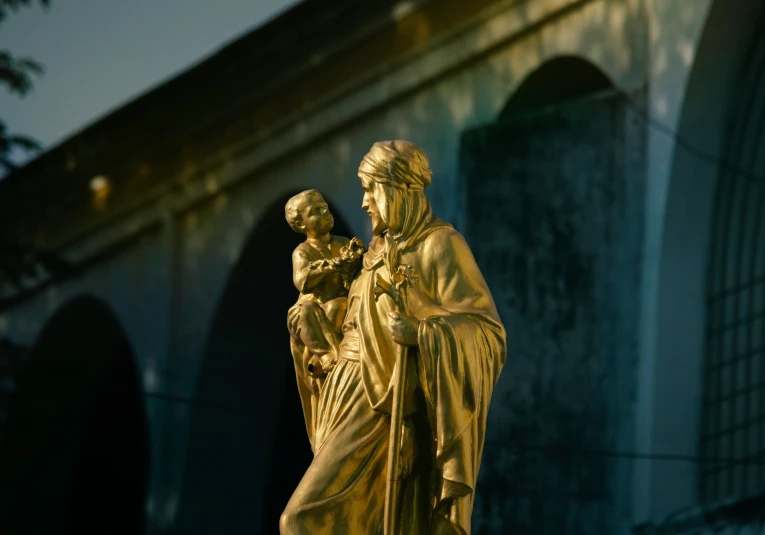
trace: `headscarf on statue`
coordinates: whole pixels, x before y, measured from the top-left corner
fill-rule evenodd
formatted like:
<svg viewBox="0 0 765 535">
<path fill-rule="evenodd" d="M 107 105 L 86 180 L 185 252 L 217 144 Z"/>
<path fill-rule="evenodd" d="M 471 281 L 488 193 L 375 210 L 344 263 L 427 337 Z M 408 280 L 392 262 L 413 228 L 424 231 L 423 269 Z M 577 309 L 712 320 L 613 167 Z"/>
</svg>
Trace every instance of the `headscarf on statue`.
<svg viewBox="0 0 765 535">
<path fill-rule="evenodd" d="M 388 234 L 399 244 L 399 249 L 403 252 L 425 239 L 432 231 L 453 226 L 433 215 L 430 203 L 423 191 L 431 184 L 432 173 L 426 153 L 417 145 L 407 141 L 395 140 L 376 142 L 360 164 L 359 173 L 372 179 L 377 187 L 383 186 L 384 197 L 389 206 Z M 385 241 L 382 236 L 375 236 L 370 243 L 368 251 L 364 258 L 364 267 L 371 270 L 382 262 L 382 255 L 385 249 Z"/>
</svg>

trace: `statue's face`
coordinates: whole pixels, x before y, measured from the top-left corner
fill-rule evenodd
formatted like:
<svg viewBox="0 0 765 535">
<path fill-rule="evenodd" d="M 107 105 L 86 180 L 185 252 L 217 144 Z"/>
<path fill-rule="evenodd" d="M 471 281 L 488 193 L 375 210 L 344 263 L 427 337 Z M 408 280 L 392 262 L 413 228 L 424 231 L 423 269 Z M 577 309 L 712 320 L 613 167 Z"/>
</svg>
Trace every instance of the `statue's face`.
<svg viewBox="0 0 765 535">
<path fill-rule="evenodd" d="M 387 203 L 381 187 L 373 181 L 360 174 L 364 194 L 362 202 L 362 209 L 366 211 L 370 217 L 372 225 L 372 230 L 373 234 L 379 236 L 389 227 L 385 216 Z"/>
<path fill-rule="evenodd" d="M 304 230 L 307 234 L 323 235 L 331 231 L 334 225 L 334 220 L 326 202 L 320 195 L 313 195 L 309 201 L 301 208 L 302 226 Z"/>
</svg>

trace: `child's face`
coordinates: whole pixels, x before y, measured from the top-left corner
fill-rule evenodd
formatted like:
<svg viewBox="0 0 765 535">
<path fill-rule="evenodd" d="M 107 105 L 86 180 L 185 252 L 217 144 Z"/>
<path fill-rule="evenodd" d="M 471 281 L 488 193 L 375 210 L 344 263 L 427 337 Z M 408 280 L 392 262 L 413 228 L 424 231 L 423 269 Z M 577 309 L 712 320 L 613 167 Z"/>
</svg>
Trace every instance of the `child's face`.
<svg viewBox="0 0 765 535">
<path fill-rule="evenodd" d="M 319 195 L 313 195 L 301 209 L 302 223 L 304 230 L 307 234 L 323 235 L 331 231 L 334 225 L 334 219 L 324 199 Z"/>
</svg>

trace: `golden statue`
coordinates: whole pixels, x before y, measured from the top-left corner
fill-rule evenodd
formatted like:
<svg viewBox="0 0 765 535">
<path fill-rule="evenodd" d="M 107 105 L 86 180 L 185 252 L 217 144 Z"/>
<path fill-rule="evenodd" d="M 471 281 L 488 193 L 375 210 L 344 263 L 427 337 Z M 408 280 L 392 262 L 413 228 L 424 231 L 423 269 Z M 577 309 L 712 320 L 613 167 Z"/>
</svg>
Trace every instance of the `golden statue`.
<svg viewBox="0 0 765 535">
<path fill-rule="evenodd" d="M 306 235 L 306 240 L 293 251 L 293 281 L 300 294 L 297 302 L 288 312 L 288 328 L 295 342 L 302 344 L 305 367 L 309 377 L 323 377 L 336 362 L 340 330 L 347 307 L 347 294 L 352 280 L 358 271 L 363 245 L 360 240 L 334 236 L 329 233 L 333 228 L 334 220 L 326 202 L 317 190 L 308 190 L 290 198 L 285 207 L 286 218 L 293 230 Z"/>
<path fill-rule="evenodd" d="M 362 207 L 371 217 L 374 237 L 359 263 L 363 245 L 358 241 L 330 236 L 333 220 L 321 196 L 312 190 L 294 197 L 287 205 L 287 218 L 294 229 L 308 236 L 293 256 L 295 284 L 302 294 L 288 316 L 292 352 L 305 419 L 314 459 L 286 507 L 279 524 L 282 535 L 313 534 L 368 534 L 405 535 L 468 534 L 491 394 L 506 357 L 505 333 L 490 292 L 464 239 L 453 227 L 434 216 L 424 191 L 432 179 L 427 157 L 419 146 L 405 141 L 376 142 L 361 163 L 358 174 L 364 191 Z"/>
</svg>

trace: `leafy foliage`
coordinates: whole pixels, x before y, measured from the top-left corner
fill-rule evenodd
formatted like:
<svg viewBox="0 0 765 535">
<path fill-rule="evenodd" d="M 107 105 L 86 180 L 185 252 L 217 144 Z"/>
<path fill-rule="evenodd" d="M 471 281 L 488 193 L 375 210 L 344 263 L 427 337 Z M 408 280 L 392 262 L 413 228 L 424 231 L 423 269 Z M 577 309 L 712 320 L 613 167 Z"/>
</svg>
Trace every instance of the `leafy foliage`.
<svg viewBox="0 0 765 535">
<path fill-rule="evenodd" d="M 34 0 L 0 0 L 0 23 L 7 17 L 9 11 L 15 11 L 22 7 L 28 6 L 34 2 Z M 48 7 L 50 3 L 50 0 L 38 0 L 38 3 L 43 7 Z"/>
<path fill-rule="evenodd" d="M 6 87 L 10 92 L 24 97 L 33 87 L 32 79 L 33 75 L 40 75 L 43 71 L 43 65 L 30 58 L 16 58 L 8 51 L 0 49 L 0 84 Z M 7 173 L 14 170 L 16 166 L 12 160 L 13 153 L 17 150 L 28 152 L 39 152 L 41 148 L 38 142 L 28 137 L 21 135 L 11 135 L 8 131 L 6 124 L 0 119 L 0 173 Z M 35 0 L 0 0 L 0 22 L 4 21 L 10 12 L 29 5 L 35 3 Z M 38 4 L 45 9 L 49 6 L 50 0 L 36 0 Z"/>
<path fill-rule="evenodd" d="M 10 91 L 23 96 L 31 90 L 32 86 L 31 74 L 42 74 L 43 68 L 41 64 L 29 58 L 24 58 L 16 59 L 7 51 L 0 51 L 0 84 L 5 84 Z"/>
<path fill-rule="evenodd" d="M 51 276 L 64 276 L 72 272 L 73 267 L 53 253 L 42 251 L 36 251 L 33 247 L 20 245 L 15 238 L 0 236 L 0 311 L 6 304 L 3 290 L 9 290 L 17 295 L 25 290 L 29 281 L 34 281 L 38 278 L 41 268 Z M 9 91 L 20 96 L 26 95 L 33 88 L 33 76 L 42 74 L 43 66 L 31 58 L 16 58 L 8 51 L 0 49 L 0 86 L 4 86 Z M 38 142 L 29 137 L 10 133 L 4 121 L 0 120 L 0 173 L 13 171 L 16 167 L 11 158 L 15 150 L 38 152 L 41 148 Z M 0 23 L 12 12 L 35 3 L 44 8 L 48 7 L 50 0 L 0 0 Z"/>
<path fill-rule="evenodd" d="M 4 122 L 0 120 L 0 170 L 8 173 L 18 168 L 11 158 L 14 149 L 20 149 L 29 152 L 39 152 L 41 148 L 40 144 L 35 140 L 26 136 L 20 135 L 11 135 L 7 133 L 7 128 Z"/>
</svg>

